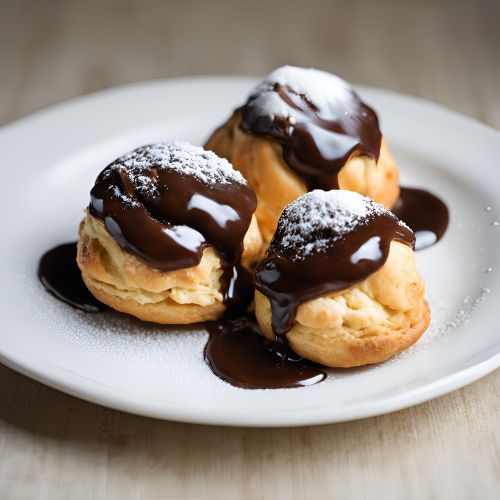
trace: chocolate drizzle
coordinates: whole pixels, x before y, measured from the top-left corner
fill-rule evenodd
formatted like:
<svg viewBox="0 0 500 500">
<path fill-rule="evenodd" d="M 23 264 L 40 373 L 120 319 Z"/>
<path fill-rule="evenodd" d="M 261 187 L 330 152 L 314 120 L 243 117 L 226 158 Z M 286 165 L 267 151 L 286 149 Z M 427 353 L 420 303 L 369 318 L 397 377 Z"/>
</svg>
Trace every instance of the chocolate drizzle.
<svg viewBox="0 0 500 500">
<path fill-rule="evenodd" d="M 254 287 L 270 300 L 272 313 L 272 326 L 276 339 L 273 352 L 277 359 L 285 358 L 288 346 L 286 335 L 293 325 L 298 306 L 307 301 L 334 292 L 346 289 L 365 279 L 383 266 L 389 254 L 391 240 L 395 240 L 414 248 L 415 238 L 411 230 L 380 205 L 356 193 L 345 191 L 334 191 L 326 192 L 314 191 L 303 196 L 287 207 L 279 220 L 278 227 L 265 256 L 257 266 L 254 275 Z M 329 197 L 333 201 L 340 196 L 346 199 L 348 203 L 356 198 L 361 199 L 368 209 L 363 217 L 347 213 L 342 207 L 332 211 L 327 205 Z M 310 224 L 303 219 L 304 215 L 318 210 L 316 221 Z M 298 234 L 301 240 L 289 245 L 294 233 Z M 346 218 L 342 225 L 335 218 Z"/>
<path fill-rule="evenodd" d="M 209 339 L 205 348 L 205 360 L 217 376 L 234 386 L 249 389 L 269 389 L 302 387 L 322 382 L 326 377 L 326 373 L 321 370 L 312 362 L 302 359 L 290 350 L 282 362 L 275 361 L 271 354 L 272 344 L 252 329 L 252 316 L 248 314 L 241 314 L 206 324 L 206 328 L 209 332 Z"/>
<path fill-rule="evenodd" d="M 104 224 L 106 229 L 124 251 L 131 253 L 146 263 L 162 271 L 170 271 L 199 265 L 205 248 L 212 246 L 221 259 L 224 274 L 221 280 L 225 302 L 228 307 L 236 305 L 239 286 L 236 281 L 241 282 L 246 270 L 239 264 L 243 248 L 243 239 L 249 227 L 257 203 L 254 191 L 238 172 L 233 171 L 231 165 L 211 152 L 185 144 L 173 143 L 142 147 L 110 164 L 99 175 L 91 192 L 90 215 Z"/>
<path fill-rule="evenodd" d="M 57 298 L 81 310 L 94 313 L 104 311 L 107 307 L 96 299 L 90 292 L 85 285 L 82 279 L 80 270 L 77 264 L 77 242 L 57 246 L 44 254 L 39 263 L 38 276 L 45 288 L 53 294 Z"/>
<path fill-rule="evenodd" d="M 287 165 L 305 181 L 308 191 L 316 189 L 330 190 L 339 188 L 338 175 L 351 157 L 361 155 L 378 160 L 381 144 L 381 136 L 376 113 L 362 102 L 347 83 L 338 77 L 324 72 L 299 68 L 284 67 L 271 74 L 256 90 L 250 97 L 245 105 L 235 112 L 241 112 L 242 118 L 241 129 L 253 135 L 267 135 L 276 139 L 283 147 L 283 157 Z M 320 103 L 293 88 L 286 83 L 272 83 L 276 80 L 286 82 L 287 78 L 280 77 L 283 71 L 288 72 L 292 78 L 302 77 L 307 80 L 312 77 L 323 83 L 325 92 L 330 91 L 330 98 Z"/>
<path fill-rule="evenodd" d="M 419 250 L 425 248 L 434 244 L 442 238 L 446 231 L 449 221 L 449 212 L 445 203 L 435 196 L 425 190 L 406 188 L 401 188 L 400 196 L 392 210 L 395 215 L 406 223 L 413 231 L 416 237 L 415 250 Z"/>
</svg>

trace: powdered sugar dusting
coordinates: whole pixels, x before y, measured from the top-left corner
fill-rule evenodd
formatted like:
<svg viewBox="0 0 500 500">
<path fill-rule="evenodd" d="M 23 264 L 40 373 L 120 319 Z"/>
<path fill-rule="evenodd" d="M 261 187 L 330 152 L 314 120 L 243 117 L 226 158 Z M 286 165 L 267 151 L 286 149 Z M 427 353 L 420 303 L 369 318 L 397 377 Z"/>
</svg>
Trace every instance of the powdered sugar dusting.
<svg viewBox="0 0 500 500">
<path fill-rule="evenodd" d="M 249 102 L 249 106 L 258 109 L 259 113 L 264 116 L 287 118 L 289 114 L 290 108 L 273 89 L 276 84 L 288 86 L 294 93 L 302 95 L 319 110 L 330 103 L 353 99 L 354 97 L 350 84 L 336 75 L 323 71 L 310 68 L 302 68 L 290 66 L 283 66 L 273 71 L 258 85 L 252 94 L 255 98 Z"/>
<path fill-rule="evenodd" d="M 280 245 L 282 249 L 294 249 L 296 253 L 296 258 L 301 259 L 313 253 L 323 252 L 335 242 L 358 227 L 366 225 L 377 216 L 385 215 L 393 218 L 400 225 L 407 228 L 407 226 L 383 206 L 358 193 L 344 190 L 336 190 L 328 191 L 316 190 L 308 193 L 299 198 L 286 207 L 279 221 L 278 232 L 281 237 Z M 311 238 L 312 233 L 317 237 Z"/>
<path fill-rule="evenodd" d="M 157 181 L 155 175 L 150 174 L 156 170 L 163 170 L 176 171 L 187 176 L 192 176 L 209 185 L 239 183 L 246 185 L 246 181 L 240 172 L 236 171 L 227 160 L 219 157 L 212 152 L 185 142 L 173 142 L 171 143 L 161 143 L 145 146 L 123 156 L 112 163 L 108 171 L 104 176 L 111 175 L 113 171 L 120 170 L 125 173 L 137 192 L 141 194 L 155 194 L 157 187 Z"/>
</svg>

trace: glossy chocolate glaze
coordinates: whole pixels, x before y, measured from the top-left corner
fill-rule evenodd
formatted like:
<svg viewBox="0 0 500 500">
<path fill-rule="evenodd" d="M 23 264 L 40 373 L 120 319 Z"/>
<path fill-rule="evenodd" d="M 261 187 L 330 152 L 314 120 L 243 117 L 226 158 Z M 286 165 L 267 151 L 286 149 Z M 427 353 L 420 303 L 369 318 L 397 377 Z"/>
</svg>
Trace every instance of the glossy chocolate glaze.
<svg viewBox="0 0 500 500">
<path fill-rule="evenodd" d="M 283 158 L 288 166 L 303 179 L 309 191 L 316 189 L 330 190 L 339 188 L 338 177 L 339 173 L 351 157 L 361 155 L 378 160 L 382 138 L 379 128 L 377 115 L 373 110 L 361 102 L 354 92 L 350 91 L 348 97 L 339 99 L 335 96 L 319 110 L 305 95 L 296 94 L 288 85 L 274 84 L 274 92 L 287 104 L 288 114 L 286 118 L 265 115 L 260 106 L 253 106 L 253 101 L 259 97 L 258 93 L 251 96 L 245 106 L 236 111 L 242 113 L 241 129 L 253 135 L 267 135 L 276 139 L 283 147 Z"/>
<path fill-rule="evenodd" d="M 271 350 L 272 344 L 252 329 L 252 315 L 240 314 L 215 322 L 207 323 L 206 327 L 209 332 L 209 339 L 205 348 L 205 359 L 215 374 L 232 385 L 247 389 L 269 389 L 302 387 L 318 383 L 324 380 L 327 375 L 314 364 L 301 358 L 290 350 L 283 361 L 278 362 L 272 358 Z"/>
<path fill-rule="evenodd" d="M 81 276 L 81 272 L 77 264 L 77 242 L 59 245 L 45 253 L 41 259 L 39 265 L 38 274 L 39 278 L 46 289 L 59 299 L 71 305 L 76 308 L 89 312 L 99 312 L 108 308 L 94 297 L 87 288 L 84 283 Z"/>
<path fill-rule="evenodd" d="M 237 302 L 237 293 L 245 271 L 239 263 L 243 249 L 243 239 L 249 227 L 257 203 L 254 191 L 242 177 L 239 182 L 229 175 L 223 174 L 209 182 L 205 176 L 183 170 L 182 162 L 172 163 L 168 156 L 170 149 L 177 145 L 154 145 L 140 148 L 110 164 L 99 175 L 91 192 L 90 215 L 104 224 L 106 229 L 124 251 L 131 253 L 149 265 L 162 271 L 169 271 L 197 266 L 206 248 L 212 246 L 221 259 L 224 272 L 222 280 L 225 303 L 229 308 Z M 214 155 L 203 151 L 210 161 L 222 161 Z M 195 154 L 195 160 L 200 162 L 200 155 Z"/>
<path fill-rule="evenodd" d="M 254 287 L 270 300 L 272 313 L 272 326 L 276 339 L 273 352 L 277 360 L 286 356 L 288 345 L 286 334 L 293 326 L 298 306 L 307 301 L 334 292 L 346 289 L 365 279 L 383 266 L 389 254 L 391 240 L 395 240 L 414 248 L 415 235 L 392 214 L 385 210 L 376 214 L 372 213 L 367 219 L 356 224 L 353 230 L 339 237 L 334 229 L 312 227 L 301 245 L 302 248 L 320 239 L 331 242 L 319 251 L 314 251 L 302 256 L 297 248 L 282 245 L 282 240 L 290 230 L 290 225 L 301 224 L 301 220 L 288 219 L 289 215 L 286 208 L 280 219 L 277 230 L 264 257 L 258 264 L 254 273 Z"/>
<path fill-rule="evenodd" d="M 425 248 L 434 244 L 442 238 L 446 231 L 449 221 L 449 212 L 447 207 L 443 201 L 426 191 L 418 189 L 406 188 L 401 188 L 400 197 L 391 211 L 400 219 L 404 221 L 413 231 L 416 237 L 415 250 L 419 250 Z"/>
</svg>

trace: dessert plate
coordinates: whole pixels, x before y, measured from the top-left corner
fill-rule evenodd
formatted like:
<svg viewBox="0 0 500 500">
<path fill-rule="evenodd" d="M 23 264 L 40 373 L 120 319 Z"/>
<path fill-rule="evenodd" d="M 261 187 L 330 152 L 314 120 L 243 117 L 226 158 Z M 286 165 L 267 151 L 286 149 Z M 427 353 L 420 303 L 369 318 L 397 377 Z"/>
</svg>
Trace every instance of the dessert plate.
<svg viewBox="0 0 500 500">
<path fill-rule="evenodd" d="M 120 410 L 163 419 L 210 424 L 242 426 L 286 426 L 328 423 L 379 415 L 422 403 L 471 383 L 500 366 L 500 332 L 497 305 L 500 301 L 500 220 L 498 152 L 500 148 L 500 134 L 481 123 L 421 99 L 367 87 L 357 87 L 362 98 L 379 113 L 383 133 L 399 165 L 402 185 L 427 188 L 442 197 L 450 207 L 450 227 L 439 244 L 416 253 L 418 269 L 425 281 L 433 319 L 429 329 L 415 346 L 381 364 L 356 369 L 330 370 L 326 382 L 300 389 L 270 390 L 244 390 L 233 387 L 216 378 L 202 359 L 207 333 L 198 327 L 170 327 L 145 323 L 120 313 L 85 314 L 60 302 L 43 289 L 37 278 L 38 260 L 44 252 L 55 245 L 76 240 L 78 227 L 95 177 L 108 162 L 140 145 L 165 140 L 183 140 L 202 145 L 214 127 L 222 123 L 236 106 L 241 104 L 257 79 L 242 77 L 200 77 L 153 81 L 112 88 L 55 105 L 0 128 L 1 171 L 3 185 L 0 216 L 2 231 L 0 308 L 3 323 L 0 332 L 0 360 L 9 367 L 43 383 L 80 398 Z"/>
</svg>

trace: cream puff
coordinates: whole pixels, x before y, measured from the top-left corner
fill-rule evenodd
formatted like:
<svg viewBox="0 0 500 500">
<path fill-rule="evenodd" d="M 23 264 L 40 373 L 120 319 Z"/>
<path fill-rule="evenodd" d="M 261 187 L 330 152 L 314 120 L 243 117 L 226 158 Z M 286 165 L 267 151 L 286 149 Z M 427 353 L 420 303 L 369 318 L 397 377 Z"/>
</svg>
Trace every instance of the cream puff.
<svg viewBox="0 0 500 500">
<path fill-rule="evenodd" d="M 202 148 L 183 143 L 161 143 L 140 148 L 114 161 L 100 173 L 91 192 L 91 199 L 86 216 L 80 227 L 77 260 L 86 286 L 97 299 L 117 310 L 131 314 L 143 320 L 168 324 L 186 324 L 219 319 L 225 310 L 239 301 L 240 286 L 247 278 L 246 290 L 253 292 L 245 266 L 256 260 L 262 249 L 262 240 L 254 214 L 257 202 L 253 189 L 239 172 L 235 171 L 229 162 Z"/>
<path fill-rule="evenodd" d="M 355 192 L 341 190 L 329 191 L 314 190 L 297 199 L 284 210 L 268 251 L 256 268 L 254 275 L 256 317 L 265 336 L 272 340 L 276 339 L 274 351 L 279 357 L 285 355 L 287 344 L 301 357 L 332 367 L 354 367 L 383 361 L 416 342 L 429 325 L 430 313 L 424 298 L 425 285 L 416 268 L 413 250 L 415 239 L 413 232 L 380 204 Z"/>
<path fill-rule="evenodd" d="M 239 170 L 255 189 L 258 201 L 256 216 L 264 239 L 269 242 L 276 229 L 278 220 L 284 208 L 295 199 L 313 189 L 342 189 L 355 191 L 369 197 L 390 209 L 398 199 L 399 194 L 397 165 L 380 133 L 377 114 L 362 102 L 347 82 L 335 75 L 318 70 L 284 66 L 273 71 L 252 93 L 244 106 L 236 110 L 229 121 L 214 133 L 204 147 L 226 158 Z"/>
</svg>

